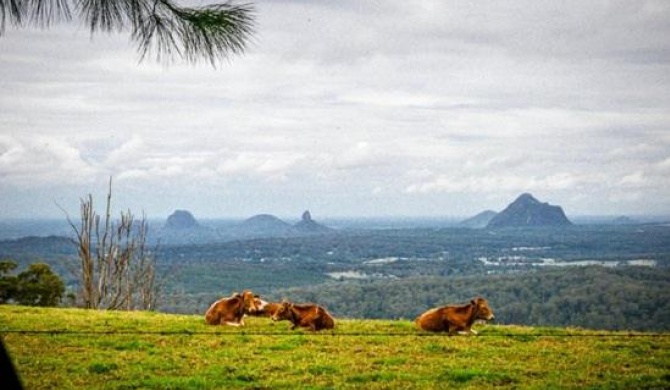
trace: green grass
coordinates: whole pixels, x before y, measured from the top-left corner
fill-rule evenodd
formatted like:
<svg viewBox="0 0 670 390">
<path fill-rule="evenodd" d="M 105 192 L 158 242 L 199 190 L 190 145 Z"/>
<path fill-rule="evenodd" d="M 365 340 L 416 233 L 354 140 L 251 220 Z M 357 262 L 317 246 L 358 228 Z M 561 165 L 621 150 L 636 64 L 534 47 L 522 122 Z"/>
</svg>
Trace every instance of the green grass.
<svg viewBox="0 0 670 390">
<path fill-rule="evenodd" d="M 303 330 L 290 331 L 288 322 L 275 323 L 263 318 L 248 318 L 244 328 L 206 326 L 202 316 L 176 315 L 158 313 L 91 311 L 75 309 L 50 309 L 3 305 L 0 309 L 0 332 L 26 387 L 30 389 L 233 389 L 430 388 L 522 388 L 541 389 L 588 388 L 593 389 L 670 388 L 670 334 L 607 332 L 567 328 L 541 328 L 488 325 L 475 325 L 480 335 L 450 337 L 417 331 L 410 321 L 339 320 L 335 331 L 313 334 Z"/>
</svg>

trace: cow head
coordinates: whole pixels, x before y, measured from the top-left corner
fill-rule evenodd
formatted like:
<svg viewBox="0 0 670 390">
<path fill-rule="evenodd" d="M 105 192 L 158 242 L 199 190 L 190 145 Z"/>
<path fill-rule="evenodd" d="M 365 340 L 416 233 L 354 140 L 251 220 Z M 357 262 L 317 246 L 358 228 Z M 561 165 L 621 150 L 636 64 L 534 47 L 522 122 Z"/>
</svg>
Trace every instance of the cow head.
<svg viewBox="0 0 670 390">
<path fill-rule="evenodd" d="M 479 297 L 471 301 L 471 305 L 475 306 L 477 310 L 476 319 L 480 319 L 482 320 L 489 321 L 494 319 L 494 313 L 490 308 L 486 299 Z"/>
<path fill-rule="evenodd" d="M 276 321 L 287 320 L 291 318 L 291 310 L 293 305 L 291 302 L 284 300 L 280 305 L 276 311 L 271 317 L 273 321 Z"/>
<path fill-rule="evenodd" d="M 259 296 L 246 289 L 241 295 L 244 303 L 244 308 L 245 312 L 250 313 L 254 313 L 261 310 L 263 305 Z"/>
<path fill-rule="evenodd" d="M 257 313 L 261 313 L 265 311 L 263 310 L 266 310 L 269 303 L 261 298 L 259 297 L 261 296 L 257 295 L 255 297 L 255 301 L 257 308 Z"/>
</svg>

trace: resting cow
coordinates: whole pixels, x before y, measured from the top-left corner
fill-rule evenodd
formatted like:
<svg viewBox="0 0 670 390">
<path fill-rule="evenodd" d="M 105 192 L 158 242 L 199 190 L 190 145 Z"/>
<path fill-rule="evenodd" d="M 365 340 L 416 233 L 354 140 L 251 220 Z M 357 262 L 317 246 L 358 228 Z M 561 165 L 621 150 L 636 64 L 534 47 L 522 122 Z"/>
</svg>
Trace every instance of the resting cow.
<svg viewBox="0 0 670 390">
<path fill-rule="evenodd" d="M 272 318 L 277 311 L 281 307 L 282 303 L 268 302 L 260 300 L 259 310 L 248 314 L 255 316 L 259 316 Z"/>
<path fill-rule="evenodd" d="M 465 333 L 478 334 L 471 327 L 476 320 L 483 320 L 488 321 L 494 319 L 493 311 L 489 308 L 487 300 L 483 298 L 475 298 L 468 304 L 460 306 L 447 306 L 431 309 L 422 314 L 416 319 L 416 323 L 419 328 L 428 331 L 440 332 L 447 331 L 450 336 L 458 333 Z"/>
<path fill-rule="evenodd" d="M 295 304 L 290 302 L 284 301 L 272 317 L 274 321 L 287 320 L 292 323 L 292 331 L 298 326 L 308 328 L 313 331 L 318 331 L 324 329 L 330 329 L 334 328 L 335 324 L 333 317 L 322 307 L 314 304 Z"/>
<path fill-rule="evenodd" d="M 206 323 L 210 325 L 228 325 L 237 326 L 244 325 L 243 318 L 245 314 L 251 314 L 262 309 L 262 303 L 258 295 L 254 295 L 251 291 L 246 290 L 242 293 L 235 293 L 230 297 L 219 299 L 210 306 L 205 315 Z"/>
</svg>

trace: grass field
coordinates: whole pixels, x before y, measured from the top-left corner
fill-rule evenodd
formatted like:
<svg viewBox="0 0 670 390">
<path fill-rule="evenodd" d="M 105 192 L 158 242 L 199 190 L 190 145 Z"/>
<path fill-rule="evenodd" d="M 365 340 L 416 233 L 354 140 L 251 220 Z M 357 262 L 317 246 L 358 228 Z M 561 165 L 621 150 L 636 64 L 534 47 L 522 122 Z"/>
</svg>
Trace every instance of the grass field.
<svg viewBox="0 0 670 390">
<path fill-rule="evenodd" d="M 450 337 L 417 331 L 411 321 L 369 320 L 338 320 L 336 331 L 313 334 L 302 330 L 290 331 L 288 322 L 275 323 L 263 318 L 248 318 L 244 328 L 206 326 L 202 316 L 138 312 L 87 311 L 78 309 L 50 309 L 3 305 L 0 309 L 0 332 L 26 389 L 238 389 L 421 388 L 528 388 L 543 389 L 586 388 L 629 389 L 670 388 L 670 334 L 611 332 L 574 329 L 476 325 L 479 335 Z"/>
</svg>

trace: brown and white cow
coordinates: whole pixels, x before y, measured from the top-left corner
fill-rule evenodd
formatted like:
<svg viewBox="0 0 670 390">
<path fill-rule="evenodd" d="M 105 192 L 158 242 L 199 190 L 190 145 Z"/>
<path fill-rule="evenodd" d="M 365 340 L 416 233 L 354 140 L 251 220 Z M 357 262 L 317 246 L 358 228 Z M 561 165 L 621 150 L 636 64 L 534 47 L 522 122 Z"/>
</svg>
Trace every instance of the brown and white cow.
<svg viewBox="0 0 670 390">
<path fill-rule="evenodd" d="M 229 297 L 219 299 L 210 306 L 205 315 L 205 320 L 208 325 L 225 325 L 240 326 L 245 324 L 243 318 L 245 314 L 252 314 L 262 309 L 262 302 L 259 296 L 254 294 L 250 290 L 246 290 L 241 293 L 234 293 Z"/>
<path fill-rule="evenodd" d="M 259 309 L 254 312 L 248 314 L 255 316 L 267 317 L 272 318 L 279 308 L 281 307 L 282 303 L 270 302 L 265 301 L 261 299 L 260 302 Z"/>
<path fill-rule="evenodd" d="M 296 304 L 286 301 L 284 301 L 272 317 L 273 321 L 287 320 L 292 323 L 292 331 L 298 326 L 308 328 L 313 331 L 318 331 L 324 329 L 333 329 L 335 325 L 333 317 L 322 307 L 312 303 L 302 304 Z"/>
<path fill-rule="evenodd" d="M 480 297 L 472 300 L 469 304 L 458 306 L 453 305 L 430 309 L 422 314 L 416 319 L 416 323 L 419 328 L 427 331 L 440 332 L 448 332 L 450 336 L 457 333 L 474 334 L 478 333 L 471 328 L 475 320 L 482 320 L 489 321 L 494 319 L 493 311 L 489 307 L 486 299 Z"/>
</svg>

